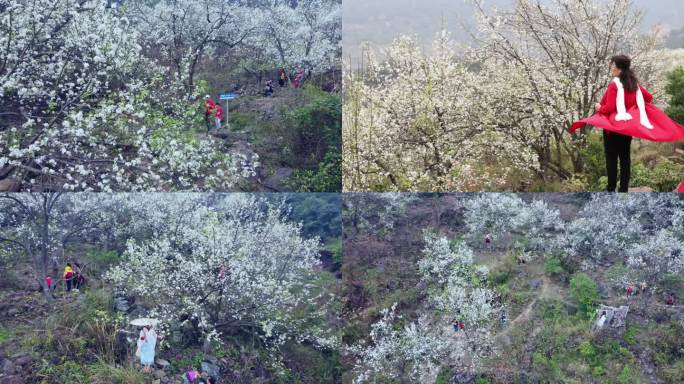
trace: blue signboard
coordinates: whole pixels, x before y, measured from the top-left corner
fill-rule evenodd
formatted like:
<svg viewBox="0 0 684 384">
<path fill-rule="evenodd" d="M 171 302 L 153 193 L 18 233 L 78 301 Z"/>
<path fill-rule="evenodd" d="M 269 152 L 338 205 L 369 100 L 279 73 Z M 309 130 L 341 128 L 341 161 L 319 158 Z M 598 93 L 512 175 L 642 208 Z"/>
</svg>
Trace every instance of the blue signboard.
<svg viewBox="0 0 684 384">
<path fill-rule="evenodd" d="M 238 95 L 235 93 L 223 93 L 225 94 L 220 94 L 220 100 L 232 100 L 238 98 Z"/>
</svg>

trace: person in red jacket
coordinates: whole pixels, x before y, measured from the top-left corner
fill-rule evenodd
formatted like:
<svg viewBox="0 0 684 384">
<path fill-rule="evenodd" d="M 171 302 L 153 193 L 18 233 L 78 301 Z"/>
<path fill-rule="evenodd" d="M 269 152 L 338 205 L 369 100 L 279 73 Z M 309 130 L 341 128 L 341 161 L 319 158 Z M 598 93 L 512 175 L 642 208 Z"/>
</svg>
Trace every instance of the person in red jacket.
<svg viewBox="0 0 684 384">
<path fill-rule="evenodd" d="M 684 181 L 682 181 L 682 184 L 681 182 L 677 189 L 677 192 L 682 193 L 684 193 Z"/>
<path fill-rule="evenodd" d="M 670 294 L 667 295 L 666 300 L 666 304 L 669 306 L 673 306 L 674 304 L 675 298 L 674 300 L 674 295 L 670 293 Z"/>
<path fill-rule="evenodd" d="M 637 78 L 631 67 L 631 59 L 624 55 L 618 55 L 611 58 L 611 74 L 614 78 L 610 84 L 600 103 L 596 104 L 595 109 L 597 113 L 592 117 L 573 123 L 569 131 L 573 132 L 584 127 L 588 124 L 604 130 L 604 142 L 608 180 L 607 191 L 614 192 L 617 185 L 618 158 L 620 167 L 620 192 L 628 192 L 630 176 L 630 149 L 632 137 L 636 137 L 657 142 L 672 142 L 684 140 L 684 127 L 673 121 L 663 112 L 652 104 L 653 97 L 644 87 L 640 86 Z"/>
<path fill-rule="evenodd" d="M 211 126 L 210 125 L 210 117 L 214 115 L 214 110 L 216 106 L 215 100 L 211 99 L 210 95 L 206 95 L 205 97 L 205 101 L 204 105 L 205 109 L 205 124 L 207 128 L 207 130 L 210 130 Z"/>
<path fill-rule="evenodd" d="M 216 105 L 215 108 L 215 117 L 216 129 L 221 129 L 221 123 L 223 119 L 224 115 L 224 111 L 221 107 L 220 105 Z"/>
<path fill-rule="evenodd" d="M 633 295 L 634 289 L 631 285 L 629 286 L 627 286 L 625 290 L 626 290 L 627 297 L 631 297 Z"/>
</svg>

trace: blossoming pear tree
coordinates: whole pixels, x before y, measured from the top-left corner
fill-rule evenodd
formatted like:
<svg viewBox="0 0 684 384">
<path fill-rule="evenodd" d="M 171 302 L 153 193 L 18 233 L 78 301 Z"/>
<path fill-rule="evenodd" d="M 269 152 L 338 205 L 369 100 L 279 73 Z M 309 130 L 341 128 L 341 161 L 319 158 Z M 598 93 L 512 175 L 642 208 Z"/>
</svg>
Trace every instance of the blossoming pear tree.
<svg viewBox="0 0 684 384">
<path fill-rule="evenodd" d="M 414 39 L 400 35 L 386 51 L 381 62 L 370 51 L 363 56 L 366 64 L 360 73 L 347 72 L 345 87 L 346 94 L 343 121 L 343 135 L 345 143 L 345 190 L 436 191 L 448 191 L 494 189 L 503 185 L 510 174 L 519 170 L 525 172 L 536 167 L 534 154 L 517 145 L 513 145 L 507 134 L 490 129 L 497 124 L 495 115 L 491 113 L 492 96 L 506 93 L 509 89 L 498 90 L 489 86 L 495 67 L 485 64 L 477 72 L 468 67 L 477 61 L 476 57 L 454 43 L 445 30 L 434 39 L 432 54 L 425 53 Z M 490 166 L 493 158 L 497 158 L 496 166 Z"/>
<path fill-rule="evenodd" d="M 306 239 L 301 236 L 301 225 L 287 222 L 284 217 L 285 207 L 271 204 L 261 198 L 232 195 L 211 206 L 193 203 L 193 196 L 175 198 L 171 211 L 163 213 L 162 228 L 154 230 L 154 236 L 140 240 L 130 239 L 123 255 L 124 262 L 109 271 L 107 277 L 111 283 L 135 297 L 149 310 L 149 314 L 162 320 L 166 325 L 187 324 L 200 332 L 206 339 L 220 341 L 222 333 L 245 329 L 257 329 L 265 344 L 275 349 L 291 338 L 300 342 L 309 342 L 324 348 L 334 347 L 337 342 L 334 331 L 309 317 L 297 317 L 297 308 L 319 305 L 314 315 L 326 318 L 332 298 L 330 292 L 310 284 L 320 263 L 318 257 L 320 246 L 318 239 Z"/>
<path fill-rule="evenodd" d="M 507 126 L 511 140 L 534 151 L 544 171 L 561 178 L 567 178 L 582 171 L 584 165 L 581 153 L 585 138 L 583 134 L 571 136 L 565 132 L 573 122 L 593 114 L 593 106 L 600 99 L 610 80 L 608 70 L 610 56 L 618 54 L 627 54 L 633 57 L 641 80 L 649 88 L 654 84 L 658 59 L 655 55 L 661 36 L 642 31 L 642 14 L 630 0 L 571 0 L 553 0 L 548 2 L 536 0 L 517 0 L 510 9 L 488 9 L 483 0 L 473 0 L 478 21 L 477 38 L 491 55 L 508 64 L 505 71 L 523 74 L 509 81 L 506 76 L 496 77 L 501 87 L 515 87 L 519 95 L 508 105 L 493 105 L 497 115 L 510 115 Z M 572 162 L 570 167 L 563 164 L 564 155 Z"/>
<path fill-rule="evenodd" d="M 543 251 L 551 249 L 551 245 L 555 237 L 563 233 L 564 223 L 560 216 L 558 209 L 552 208 L 542 199 L 535 199 L 529 202 L 522 199 L 519 195 L 498 193 L 477 194 L 471 198 L 466 198 L 460 203 L 464 209 L 464 216 L 469 238 L 473 246 L 480 245 L 487 241 L 495 241 L 502 237 L 512 237 L 513 246 L 524 251 Z"/>
<path fill-rule="evenodd" d="M 291 68 L 299 66 L 316 73 L 336 68 L 341 51 L 340 41 L 341 25 L 341 2 L 337 0 L 320 0 L 296 2 L 281 0 L 261 2 L 217 1 L 209 0 L 166 0 L 155 2 L 139 1 L 132 1 L 132 16 L 142 32 L 143 40 L 150 53 L 157 55 L 172 67 L 177 78 L 189 88 L 193 87 L 197 72 L 207 59 L 237 56 L 242 58 L 242 70 L 255 71 L 255 67 L 272 69 L 281 66 Z"/>
<path fill-rule="evenodd" d="M 630 0 L 516 0 L 507 8 L 491 7 L 481 0 L 471 0 L 475 10 L 476 24 L 470 47 L 452 43 L 447 32 L 437 34 L 429 55 L 410 37 L 399 35 L 379 60 L 372 51 L 364 52 L 359 70 L 348 68 L 345 79 L 345 106 L 343 120 L 345 190 L 468 191 L 474 190 L 529 189 L 533 181 L 567 180 L 584 173 L 585 167 L 588 130 L 570 135 L 567 130 L 573 122 L 590 115 L 610 81 L 609 58 L 620 53 L 632 55 L 641 82 L 656 94 L 657 101 L 664 104 L 668 98 L 662 93 L 666 73 L 678 56 L 658 48 L 663 33 L 643 31 L 642 14 Z"/>
<path fill-rule="evenodd" d="M 204 0 L 165 0 L 153 2 L 133 0 L 131 4 L 131 16 L 141 33 L 142 41 L 150 54 L 157 54 L 163 62 L 167 63 L 172 67 L 177 79 L 190 89 L 194 86 L 196 74 L 205 58 L 215 52 L 218 47 L 233 49 L 239 44 L 254 30 L 247 9 L 240 6 L 237 2 Z"/>
<path fill-rule="evenodd" d="M 355 382 L 360 383 L 388 380 L 399 382 L 434 382 L 440 367 L 446 365 L 462 371 L 471 371 L 478 366 L 482 359 L 494 353 L 492 331 L 497 327 L 503 307 L 495 291 L 488 287 L 487 279 L 488 271 L 486 267 L 475 264 L 472 250 L 463 242 L 450 242 L 447 238 L 428 233 L 424 236 L 425 246 L 422 259 L 417 264 L 428 296 L 425 306 L 417 320 L 405 319 L 396 313 L 396 305 L 382 312 L 382 318 L 371 326 L 370 340 L 351 346 L 349 352 L 356 356 Z"/>
<path fill-rule="evenodd" d="M 678 196 L 671 194 L 650 194 L 625 196 L 596 194 L 592 196 L 591 200 L 566 227 L 566 231 L 557 243 L 561 250 L 568 256 L 584 258 L 587 263 L 594 262 L 606 265 L 621 262 L 633 268 L 633 278 L 642 278 L 653 284 L 657 282 L 657 277 L 667 273 L 682 273 L 684 269 L 683 231 L 681 226 L 684 209 L 684 204 Z"/>
<path fill-rule="evenodd" d="M 166 76 L 166 69 L 144 56 L 141 33 L 123 10 L 109 8 L 107 2 L 98 0 L 50 1 L 3 0 L 0 4 L 0 43 L 4 48 L 0 53 L 0 179 L 11 178 L 19 183 L 19 190 L 131 191 L 215 188 L 225 190 L 234 188 L 237 182 L 253 174 L 257 160 L 228 155 L 216 139 L 190 134 L 190 127 L 196 126 L 199 116 L 193 97 Z"/>
<path fill-rule="evenodd" d="M 341 23 L 342 5 L 340 0 L 315 0 L 294 2 L 287 0 L 271 0 L 262 7 L 258 7 L 252 23 L 256 31 L 247 38 L 246 46 L 258 47 L 257 51 L 263 52 L 265 62 L 273 66 L 281 66 L 289 68 L 294 68 L 298 66 L 312 73 L 321 73 L 332 69 L 339 68 L 339 58 L 341 54 Z"/>
</svg>

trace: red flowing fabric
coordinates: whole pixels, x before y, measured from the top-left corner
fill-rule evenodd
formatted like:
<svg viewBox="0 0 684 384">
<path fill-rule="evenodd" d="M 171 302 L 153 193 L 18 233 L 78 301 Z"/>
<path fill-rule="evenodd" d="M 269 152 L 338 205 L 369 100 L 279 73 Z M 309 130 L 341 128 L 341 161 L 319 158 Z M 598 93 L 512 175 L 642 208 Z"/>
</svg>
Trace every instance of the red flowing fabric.
<svg viewBox="0 0 684 384">
<path fill-rule="evenodd" d="M 645 128 L 641 123 L 636 91 L 624 91 L 624 101 L 627 112 L 633 119 L 625 121 L 617 121 L 615 118 L 617 114 L 617 99 L 619 91 L 616 78 L 609 85 L 601 101 L 601 108 L 595 115 L 572 124 L 569 132 L 573 132 L 588 125 L 629 136 L 657 142 L 674 142 L 684 140 L 684 126 L 680 125 L 672 120 L 662 111 L 652 104 L 653 96 L 645 88 L 640 86 L 644 98 L 646 114 L 654 129 Z"/>
<path fill-rule="evenodd" d="M 645 107 L 647 115 L 654 128 L 649 129 L 641 125 L 640 120 L 639 108 L 636 106 L 626 109 L 633 119 L 626 121 L 615 121 L 616 111 L 608 115 L 599 113 L 587 118 L 573 123 L 570 132 L 572 132 L 589 125 L 625 135 L 652 141 L 657 142 L 675 142 L 684 140 L 684 127 L 671 119 L 662 111 L 652 104 L 646 103 Z"/>
</svg>

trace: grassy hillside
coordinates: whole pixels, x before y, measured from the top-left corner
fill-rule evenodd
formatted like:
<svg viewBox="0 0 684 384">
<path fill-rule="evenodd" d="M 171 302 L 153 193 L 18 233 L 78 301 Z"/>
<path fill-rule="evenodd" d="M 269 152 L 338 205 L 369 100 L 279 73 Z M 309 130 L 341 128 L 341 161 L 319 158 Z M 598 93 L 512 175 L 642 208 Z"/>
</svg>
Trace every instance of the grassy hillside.
<svg viewBox="0 0 684 384">
<path fill-rule="evenodd" d="M 475 249 L 476 263 L 489 267 L 489 283 L 499 293 L 507 314 L 493 334 L 497 352 L 475 373 L 459 371 L 459 361 L 440 361 L 441 370 L 435 383 L 642 383 L 677 383 L 684 380 L 684 305 L 666 306 L 664 292 L 674 292 L 680 299 L 684 291 L 684 279 L 681 275 L 663 276 L 658 284 L 630 297 L 625 294 L 621 279 L 628 271 L 623 264 L 617 263 L 580 268 L 584 261 L 539 254 L 522 263 L 518 252 L 505 241 L 487 247 L 483 245 Z M 348 346 L 367 339 L 372 325 L 381 318 L 381 311 L 397 303 L 398 312 L 403 318 L 414 319 L 424 310 L 427 293 L 421 283 L 417 264 L 423 248 L 423 230 L 430 229 L 453 240 L 465 235 L 463 212 L 455 205 L 460 195 L 423 195 L 406 206 L 405 211 L 385 216 L 366 214 L 363 221 L 352 219 L 349 197 L 346 205 L 344 277 L 346 291 L 344 309 L 347 321 L 342 340 Z M 563 220 L 572 219 L 587 200 L 587 195 L 544 194 L 543 200 L 559 210 Z M 597 316 L 594 310 L 599 305 L 629 307 L 625 326 L 594 329 Z M 354 357 L 348 354 L 343 361 L 348 369 L 343 382 L 352 382 Z M 454 332 L 446 331 L 444 337 L 459 337 Z M 356 196 L 356 205 L 364 197 Z"/>
</svg>

